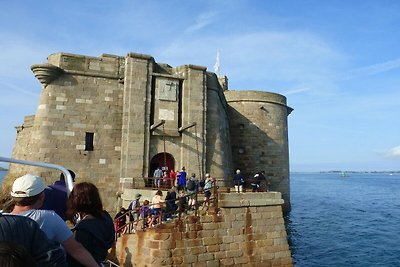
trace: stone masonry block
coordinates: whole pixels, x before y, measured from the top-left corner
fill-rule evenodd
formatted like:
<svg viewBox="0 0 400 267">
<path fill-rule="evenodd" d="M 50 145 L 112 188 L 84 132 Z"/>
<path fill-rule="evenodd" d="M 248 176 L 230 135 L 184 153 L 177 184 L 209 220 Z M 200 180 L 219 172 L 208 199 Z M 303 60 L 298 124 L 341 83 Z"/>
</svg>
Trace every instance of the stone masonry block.
<svg viewBox="0 0 400 267">
<path fill-rule="evenodd" d="M 217 223 L 204 223 L 203 225 L 203 229 L 206 230 L 214 230 L 219 228 Z"/>
<path fill-rule="evenodd" d="M 221 237 L 205 237 L 207 238 L 203 238 L 203 242 L 202 242 L 204 246 L 210 245 L 221 244 L 223 242 Z"/>
<path fill-rule="evenodd" d="M 240 249 L 240 246 L 238 242 L 234 242 L 236 243 L 230 243 L 230 250 L 236 250 Z"/>
<path fill-rule="evenodd" d="M 196 255 L 201 254 L 206 252 L 206 248 L 203 246 L 196 246 L 198 247 L 193 247 L 189 249 L 191 254 Z"/>
<path fill-rule="evenodd" d="M 217 243 L 216 245 L 212 245 L 206 246 L 207 253 L 208 252 L 215 252 L 220 251 L 220 247 Z"/>
<path fill-rule="evenodd" d="M 170 240 L 166 240 L 161 242 L 159 247 L 161 248 L 159 249 L 170 249 L 174 247 L 175 247 L 175 241 Z"/>
<path fill-rule="evenodd" d="M 225 244 L 229 244 L 233 242 L 234 242 L 234 237 L 232 236 L 224 236 L 223 239 L 223 243 Z"/>
<path fill-rule="evenodd" d="M 223 252 L 222 250 L 214 253 L 215 259 L 225 259 L 227 256 L 227 254 L 225 250 Z"/>
<path fill-rule="evenodd" d="M 164 241 L 169 239 L 170 237 L 171 239 L 171 234 L 165 233 L 161 234 L 157 234 L 154 236 L 154 240 L 159 240 Z"/>
<path fill-rule="evenodd" d="M 235 258 L 234 261 L 236 265 L 238 265 L 245 264 L 249 262 L 249 258 L 247 257 L 238 257 L 240 258 Z"/>
<path fill-rule="evenodd" d="M 227 259 L 222 259 L 220 260 L 221 266 L 232 266 L 236 263 L 234 263 L 234 259 L 232 258 L 225 258 Z"/>
<path fill-rule="evenodd" d="M 206 262 L 206 267 L 219 267 L 220 265 L 218 260 L 210 260 Z"/>
<path fill-rule="evenodd" d="M 193 255 L 187 254 L 189 255 L 185 255 L 184 258 L 183 262 L 187 267 L 187 264 L 191 264 L 192 263 L 197 262 L 197 255 Z"/>
<path fill-rule="evenodd" d="M 201 230 L 203 231 L 199 231 L 197 236 L 199 237 L 197 238 L 210 237 L 215 236 L 215 231 L 218 231 L 216 230 Z"/>
<path fill-rule="evenodd" d="M 226 236 L 227 234 L 227 230 L 226 228 L 222 228 L 222 227 L 220 224 L 221 229 L 215 230 L 214 233 L 216 236 Z"/>
<path fill-rule="evenodd" d="M 176 248 L 172 250 L 172 256 L 174 257 L 179 256 L 183 256 L 189 253 L 189 248 L 185 247 L 183 248 Z"/>
<path fill-rule="evenodd" d="M 170 250 L 163 250 L 158 249 L 154 250 L 151 250 L 151 256 L 154 257 L 158 257 L 167 258 L 172 256 L 172 254 Z"/>
<path fill-rule="evenodd" d="M 207 261 L 214 260 L 214 256 L 213 253 L 206 253 L 198 255 L 198 261 L 201 262 Z"/>
<path fill-rule="evenodd" d="M 231 251 L 227 251 L 227 257 L 230 258 L 235 258 L 242 257 L 243 255 L 243 251 L 241 250 L 233 250 Z"/>
<path fill-rule="evenodd" d="M 228 235 L 232 236 L 239 235 L 241 232 L 241 228 L 230 228 L 232 229 L 228 229 Z"/>
<path fill-rule="evenodd" d="M 150 240 L 149 248 L 154 249 L 159 249 L 160 247 L 160 241 Z"/>
</svg>

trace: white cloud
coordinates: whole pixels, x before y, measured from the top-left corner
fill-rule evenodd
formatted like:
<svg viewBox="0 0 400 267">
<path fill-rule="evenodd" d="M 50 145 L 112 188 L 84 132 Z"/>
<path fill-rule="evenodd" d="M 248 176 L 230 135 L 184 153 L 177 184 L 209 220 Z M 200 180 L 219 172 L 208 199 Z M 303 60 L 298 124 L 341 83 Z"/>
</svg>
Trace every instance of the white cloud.
<svg viewBox="0 0 400 267">
<path fill-rule="evenodd" d="M 200 14 L 196 19 L 195 23 L 187 28 L 186 31 L 187 32 L 193 32 L 201 29 L 209 25 L 215 21 L 217 17 L 217 12 L 213 11 L 209 12 L 208 12 Z"/>
<path fill-rule="evenodd" d="M 193 38 L 191 35 L 186 38 L 182 37 L 174 40 L 165 46 L 159 47 L 157 54 L 166 59 L 174 61 L 180 60 L 184 60 L 188 63 L 193 63 L 198 64 L 200 59 L 203 65 L 213 66 L 214 64 L 216 50 L 219 49 L 221 58 L 221 74 L 226 70 L 228 76 L 242 77 L 249 77 L 256 80 L 271 80 L 296 81 L 322 79 L 324 77 L 330 75 L 334 67 L 343 60 L 343 55 L 334 49 L 327 43 L 317 36 L 306 32 L 284 32 L 262 31 L 264 32 L 243 33 L 234 35 L 212 36 Z"/>
<path fill-rule="evenodd" d="M 391 158 L 400 158 L 400 146 L 395 146 L 397 147 L 394 147 L 385 152 L 385 156 Z"/>
<path fill-rule="evenodd" d="M 285 92 L 284 91 L 284 95 L 290 95 L 302 93 L 306 92 L 311 90 L 311 88 L 305 87 L 300 87 L 302 88 L 298 88 L 290 89 Z"/>
<path fill-rule="evenodd" d="M 400 68 L 400 59 L 396 59 L 394 60 L 388 61 L 367 66 L 351 70 L 346 73 L 341 75 L 338 79 L 343 80 L 348 80 L 361 77 L 374 75 Z"/>
</svg>

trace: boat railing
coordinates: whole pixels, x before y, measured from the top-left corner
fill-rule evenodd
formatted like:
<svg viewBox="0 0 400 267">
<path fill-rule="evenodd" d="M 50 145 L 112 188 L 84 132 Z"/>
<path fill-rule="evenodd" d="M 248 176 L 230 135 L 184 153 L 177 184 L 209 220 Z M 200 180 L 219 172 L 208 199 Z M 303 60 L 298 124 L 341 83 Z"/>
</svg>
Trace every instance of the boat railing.
<svg viewBox="0 0 400 267">
<path fill-rule="evenodd" d="M 67 188 L 67 194 L 69 195 L 73 188 L 73 180 L 71 175 L 69 171 L 64 167 L 60 165 L 48 163 L 23 160 L 14 159 L 5 157 L 0 157 L 0 162 L 5 162 L 17 164 L 27 165 L 41 167 L 59 170 L 64 174 L 65 179 Z"/>
<path fill-rule="evenodd" d="M 107 261 L 103 262 L 103 266 L 106 267 L 112 267 L 117 266 L 117 267 L 121 266 L 119 265 L 114 262 L 110 260 L 105 260 Z"/>
</svg>

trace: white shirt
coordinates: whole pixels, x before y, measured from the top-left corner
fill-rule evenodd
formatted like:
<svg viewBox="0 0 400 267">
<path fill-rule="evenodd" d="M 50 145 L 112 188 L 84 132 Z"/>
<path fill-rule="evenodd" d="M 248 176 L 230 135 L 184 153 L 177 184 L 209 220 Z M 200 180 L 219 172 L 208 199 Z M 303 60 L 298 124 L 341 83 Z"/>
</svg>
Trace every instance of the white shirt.
<svg viewBox="0 0 400 267">
<path fill-rule="evenodd" d="M 32 209 L 27 211 L 16 214 L 22 216 L 29 217 L 38 223 L 41 230 L 44 231 L 48 238 L 61 244 L 73 235 L 72 231 L 69 228 L 63 219 L 53 211 L 47 210 L 42 210 Z"/>
</svg>

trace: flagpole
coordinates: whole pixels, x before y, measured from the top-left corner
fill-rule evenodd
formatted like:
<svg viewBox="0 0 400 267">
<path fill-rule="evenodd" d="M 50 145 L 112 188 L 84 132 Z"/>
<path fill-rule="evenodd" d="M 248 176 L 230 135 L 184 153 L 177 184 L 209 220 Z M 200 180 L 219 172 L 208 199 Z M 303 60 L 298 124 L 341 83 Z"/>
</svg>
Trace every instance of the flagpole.
<svg viewBox="0 0 400 267">
<path fill-rule="evenodd" d="M 216 61 L 215 65 L 214 66 L 214 70 L 218 77 L 220 74 L 220 55 L 219 50 L 217 50 Z"/>
</svg>

